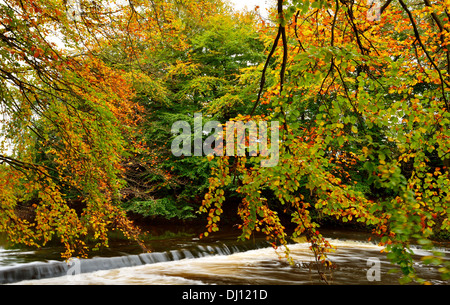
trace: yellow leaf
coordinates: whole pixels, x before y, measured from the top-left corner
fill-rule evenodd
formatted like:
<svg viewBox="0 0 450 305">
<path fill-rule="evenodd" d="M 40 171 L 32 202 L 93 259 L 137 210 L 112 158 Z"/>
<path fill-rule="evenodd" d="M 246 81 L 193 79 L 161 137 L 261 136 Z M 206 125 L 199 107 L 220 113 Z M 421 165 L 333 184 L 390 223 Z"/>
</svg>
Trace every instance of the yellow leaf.
<svg viewBox="0 0 450 305">
<path fill-rule="evenodd" d="M 366 157 L 368 155 L 369 151 L 367 147 L 363 147 L 362 150 L 362 151 Z"/>
</svg>

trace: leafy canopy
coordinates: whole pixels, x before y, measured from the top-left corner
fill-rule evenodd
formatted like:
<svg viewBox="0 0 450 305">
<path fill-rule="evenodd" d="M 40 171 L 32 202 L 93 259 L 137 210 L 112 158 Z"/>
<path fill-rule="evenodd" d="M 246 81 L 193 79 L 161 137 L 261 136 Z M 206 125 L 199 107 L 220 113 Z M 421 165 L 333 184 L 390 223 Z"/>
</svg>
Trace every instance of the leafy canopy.
<svg viewBox="0 0 450 305">
<path fill-rule="evenodd" d="M 108 244 L 108 230 L 117 228 L 144 246 L 138 230 L 126 216 L 126 210 L 148 216 L 191 218 L 197 208 L 206 215 L 207 229 L 204 235 L 217 231 L 228 201 L 239 199 L 238 215 L 241 219 L 242 238 L 250 238 L 254 231 L 264 232 L 274 245 L 287 244 L 288 236 L 280 214 L 285 213 L 296 227 L 294 236 L 306 235 L 319 265 L 327 267 L 326 253 L 333 247 L 320 234 L 320 217 L 334 218 L 343 223 L 363 224 L 379 236 L 391 260 L 399 265 L 405 282 L 416 280 L 411 243 L 416 242 L 432 250 L 432 239 L 449 233 L 450 141 L 450 50 L 449 1 L 387 1 L 380 6 L 380 20 L 368 18 L 369 8 L 364 0 L 277 1 L 269 22 L 252 13 L 237 13 L 220 0 L 188 1 L 81 1 L 5 0 L 0 3 L 0 96 L 1 100 L 0 185 L 0 231 L 6 231 L 13 242 L 36 246 L 58 239 L 65 247 L 64 257 L 88 254 L 87 236 L 95 236 L 95 248 Z M 262 169 L 259 157 L 176 158 L 170 153 L 171 123 L 180 120 L 192 122 L 194 112 L 204 112 L 211 120 L 280 121 L 280 159 L 277 167 Z M 449 278 L 449 266 L 435 250 L 424 262 L 439 265 L 443 278 Z"/>
<path fill-rule="evenodd" d="M 280 120 L 282 139 L 279 166 L 272 168 L 259 167 L 260 158 L 237 158 L 223 157 L 219 159 L 210 179 L 209 191 L 205 196 L 201 210 L 209 215 L 207 233 L 217 231 L 226 196 L 237 176 L 240 183 L 236 190 L 243 199 L 238 212 L 242 220 L 242 238 L 249 238 L 254 231 L 262 231 L 276 244 L 287 244 L 287 234 L 279 213 L 285 211 L 296 225 L 294 236 L 306 235 L 318 260 L 327 265 L 326 254 L 332 246 L 319 233 L 319 220 L 311 215 L 321 215 L 335 218 L 342 222 L 361 223 L 373 229 L 373 233 L 379 236 L 391 260 L 400 266 L 404 283 L 416 279 L 411 243 L 417 242 L 428 249 L 432 248 L 431 238 L 449 233 L 450 197 L 450 154 L 449 102 L 450 63 L 449 2 L 388 1 L 381 6 L 381 19 L 368 21 L 366 1 L 299 1 L 285 2 L 280 0 L 272 16 L 276 26 L 269 26 L 261 33 L 272 38 L 266 63 L 262 70 L 259 94 L 247 119 L 259 120 L 261 114 L 269 115 L 266 120 Z M 449 278 L 448 262 L 441 260 L 442 253 L 434 252 L 434 256 L 426 257 L 424 262 L 439 264 L 443 278 Z"/>
</svg>

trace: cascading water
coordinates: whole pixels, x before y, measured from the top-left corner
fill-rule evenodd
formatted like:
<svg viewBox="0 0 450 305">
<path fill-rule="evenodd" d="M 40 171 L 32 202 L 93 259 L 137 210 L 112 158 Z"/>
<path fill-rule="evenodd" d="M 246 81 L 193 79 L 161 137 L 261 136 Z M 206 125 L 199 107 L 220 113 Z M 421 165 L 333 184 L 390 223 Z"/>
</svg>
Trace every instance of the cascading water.
<svg viewBox="0 0 450 305">
<path fill-rule="evenodd" d="M 20 252 L 9 250 L 0 251 L 0 283 L 33 284 L 148 284 L 209 284 L 240 285 L 244 284 L 261 285 L 324 284 L 323 280 L 315 268 L 314 259 L 307 243 L 296 243 L 289 246 L 291 257 L 295 260 L 295 265 L 289 265 L 283 257 L 284 253 L 282 249 L 275 250 L 263 240 L 241 243 L 233 239 L 204 242 L 194 238 L 178 240 L 171 245 L 166 241 L 162 241 L 156 252 L 142 254 L 127 251 L 128 255 L 117 253 L 109 257 L 97 257 L 72 261 L 68 263 L 62 261 L 24 262 L 12 262 L 11 257 L 20 257 Z M 398 284 L 400 273 L 391 273 L 392 269 L 398 269 L 387 261 L 386 254 L 381 252 L 382 248 L 373 243 L 367 242 L 367 238 L 357 239 L 354 232 L 350 237 L 339 232 L 329 239 L 336 248 L 335 252 L 329 254 L 329 258 L 338 266 L 333 270 L 325 270 L 324 274 L 329 284 Z M 421 264 L 421 258 L 431 253 L 416 247 L 416 264 L 418 275 L 434 284 L 449 284 L 449 281 L 442 281 L 436 267 L 425 266 Z M 441 251 L 448 260 L 449 248 L 441 248 Z M 27 252 L 28 257 L 34 254 Z"/>
<path fill-rule="evenodd" d="M 23 264 L 16 266 L 8 267 L 0 267 L 0 284 L 4 284 L 13 283 L 26 280 L 32 280 L 59 277 L 69 274 L 89 273 L 101 270 L 106 270 L 137 266 L 188 259 L 219 255 L 230 255 L 234 253 L 246 251 L 263 247 L 267 247 L 267 243 L 261 241 L 253 244 L 248 243 L 240 244 L 228 244 L 223 243 L 216 245 L 199 245 L 188 248 L 184 248 L 159 252 L 145 253 L 137 255 L 128 255 L 112 257 L 96 257 L 88 259 L 82 259 L 70 260 L 66 262 L 60 261 L 36 262 Z"/>
</svg>

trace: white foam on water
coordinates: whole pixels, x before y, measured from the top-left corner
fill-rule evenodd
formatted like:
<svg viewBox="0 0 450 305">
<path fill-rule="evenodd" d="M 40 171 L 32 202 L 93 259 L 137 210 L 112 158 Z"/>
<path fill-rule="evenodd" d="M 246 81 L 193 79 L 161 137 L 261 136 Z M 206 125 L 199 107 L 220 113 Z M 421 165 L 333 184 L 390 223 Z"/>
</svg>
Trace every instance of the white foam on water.
<svg viewBox="0 0 450 305">
<path fill-rule="evenodd" d="M 99 271 L 91 273 L 87 273 L 76 275 L 65 276 L 53 278 L 37 280 L 29 280 L 11 284 L 12 285 L 200 285 L 204 284 L 200 281 L 192 280 L 177 276 L 170 276 L 148 273 L 144 272 L 140 272 L 139 267 L 129 267 L 127 268 L 123 268 L 104 271 Z"/>
<path fill-rule="evenodd" d="M 205 279 L 226 277 L 229 281 L 236 280 L 241 280 L 244 273 L 247 278 L 251 279 L 254 268 L 264 272 L 260 266 L 263 263 L 275 264 L 284 262 L 284 267 L 289 268 L 284 258 L 284 249 L 279 247 L 276 251 L 271 247 L 228 255 L 220 255 L 197 258 L 191 258 L 174 261 L 163 262 L 139 266 L 100 271 L 38 280 L 29 280 L 16 283 L 28 285 L 32 284 L 43 285 L 62 285 L 66 284 L 71 285 L 81 284 L 85 285 L 96 284 L 126 284 L 135 285 L 142 284 L 149 285 L 153 284 L 184 285 L 203 284 Z M 294 260 L 306 262 L 313 260 L 313 256 L 309 248 L 309 244 L 303 243 L 289 246 L 291 256 Z M 255 272 L 255 278 L 261 275 Z"/>
<path fill-rule="evenodd" d="M 284 248 L 280 247 L 276 251 L 271 247 L 226 255 L 207 256 L 198 258 L 187 258 L 179 260 L 162 262 L 132 267 L 128 267 L 38 280 L 24 281 L 15 284 L 62 285 L 75 285 L 79 284 L 88 285 L 96 284 L 149 285 L 155 284 L 160 285 L 195 285 L 224 283 L 253 284 L 306 284 L 311 283 L 311 276 L 306 273 L 306 268 L 295 268 L 289 265 L 284 257 Z M 335 262 L 344 264 L 343 270 L 347 267 L 349 280 L 354 280 L 355 274 L 352 266 L 357 263 L 364 268 L 368 267 L 366 261 L 368 257 L 381 257 L 385 255 L 379 252 L 384 248 L 373 243 L 360 241 L 348 241 L 329 239 L 330 243 L 336 247 L 336 251 L 329 254 L 330 259 Z M 289 245 L 290 254 L 294 261 L 304 263 L 313 262 L 314 258 L 308 242 Z M 362 269 L 363 283 L 365 280 L 365 269 Z M 382 264 L 388 264 L 387 260 Z"/>
</svg>

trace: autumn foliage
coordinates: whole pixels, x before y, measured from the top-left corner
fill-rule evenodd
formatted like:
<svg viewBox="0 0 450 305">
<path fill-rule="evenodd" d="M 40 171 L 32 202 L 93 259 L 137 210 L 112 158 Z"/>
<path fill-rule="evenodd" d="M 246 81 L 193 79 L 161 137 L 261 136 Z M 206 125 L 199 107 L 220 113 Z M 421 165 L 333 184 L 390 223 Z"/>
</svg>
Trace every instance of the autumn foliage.
<svg viewBox="0 0 450 305">
<path fill-rule="evenodd" d="M 334 248 L 319 232 L 324 219 L 370 229 L 386 249 L 389 259 L 400 266 L 405 282 L 416 280 L 412 244 L 417 243 L 431 251 L 435 239 L 449 235 L 450 193 L 450 3 L 446 0 L 430 1 L 388 0 L 380 4 L 379 18 L 370 18 L 372 13 L 365 0 L 274 1 L 269 20 L 253 12 L 245 13 L 234 12 L 229 5 L 220 0 L 186 1 L 115 1 L 5 0 L 0 3 L 0 127 L 0 231 L 6 231 L 13 242 L 39 247 L 57 239 L 66 247 L 63 256 L 86 255 L 89 248 L 86 240 L 93 235 L 96 248 L 108 245 L 108 231 L 118 229 L 144 246 L 139 231 L 127 217 L 126 211 L 152 216 L 194 218 L 197 210 L 205 216 L 207 224 L 203 237 L 218 231 L 230 198 L 240 202 L 237 212 L 243 240 L 256 232 L 263 232 L 275 247 L 288 244 L 289 238 L 284 221 L 288 217 L 295 229 L 292 237 L 307 236 L 318 264 L 330 267 L 326 254 Z M 280 121 L 280 159 L 277 167 L 261 168 L 261 157 L 175 158 L 170 151 L 170 125 L 177 120 L 192 121 L 194 112 L 204 112 L 212 120 Z M 437 250 L 424 262 L 438 265 L 444 279 L 449 277 L 449 266 Z"/>
<path fill-rule="evenodd" d="M 96 246 L 108 244 L 107 232 L 113 225 L 132 237 L 137 238 L 138 232 L 127 219 L 123 210 L 119 209 L 117 204 L 121 198 L 120 189 L 124 186 L 121 179 L 123 159 L 133 151 L 133 131 L 139 120 L 139 106 L 132 102 L 134 91 L 123 71 L 109 67 L 95 55 L 96 48 L 86 42 L 79 47 L 80 34 L 75 32 L 73 21 L 59 2 L 12 1 L 1 5 L 1 24 L 2 60 L 1 65 L 3 130 L 5 138 L 14 149 L 13 154 L 1 154 L 1 229 L 7 231 L 12 241 L 29 245 L 44 245 L 52 239 L 59 239 L 66 249 L 64 256 L 85 255 L 87 251 L 85 240 L 88 235 L 93 235 L 98 242 Z M 57 44 L 45 39 L 51 35 L 52 30 L 61 33 L 74 50 L 61 50 Z M 22 218 L 19 212 L 21 204 L 32 204 L 32 214 Z M 75 210 L 77 204 L 84 208 Z"/>
<path fill-rule="evenodd" d="M 261 230 L 275 243 L 287 244 L 287 236 L 277 211 L 277 201 L 297 225 L 294 235 L 306 234 L 318 259 L 325 263 L 330 246 L 321 236 L 317 219 L 311 217 L 312 212 L 335 218 L 342 222 L 362 223 L 380 237 L 390 259 L 400 265 L 406 282 L 415 279 L 413 252 L 410 247 L 413 241 L 430 248 L 432 236 L 438 232 L 449 232 L 449 157 L 450 37 L 448 2 L 388 1 L 381 6 L 382 14 L 380 20 L 368 21 L 366 1 L 337 1 L 293 1 L 290 5 L 278 0 L 278 7 L 273 16 L 278 25 L 263 27 L 261 31 L 273 38 L 267 43 L 268 57 L 265 67 L 261 66 L 263 75 L 252 112 L 256 114 L 269 105 L 273 111 L 267 119 L 283 121 L 283 144 L 281 149 L 279 166 L 272 168 L 258 167 L 259 158 L 240 158 L 233 160 L 225 157 L 218 161 L 202 209 L 210 210 L 208 231 L 215 231 L 223 209 L 224 191 L 237 175 L 241 184 L 236 190 L 243 198 L 238 212 L 242 219 L 243 237 L 249 238 L 252 232 Z M 434 257 L 426 257 L 426 262 L 442 262 L 437 251 Z M 448 265 L 438 269 L 448 278 Z"/>
</svg>

